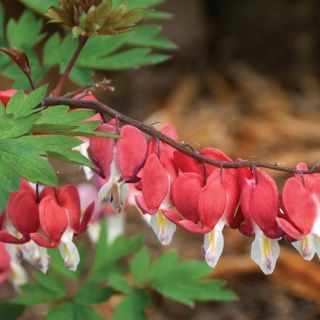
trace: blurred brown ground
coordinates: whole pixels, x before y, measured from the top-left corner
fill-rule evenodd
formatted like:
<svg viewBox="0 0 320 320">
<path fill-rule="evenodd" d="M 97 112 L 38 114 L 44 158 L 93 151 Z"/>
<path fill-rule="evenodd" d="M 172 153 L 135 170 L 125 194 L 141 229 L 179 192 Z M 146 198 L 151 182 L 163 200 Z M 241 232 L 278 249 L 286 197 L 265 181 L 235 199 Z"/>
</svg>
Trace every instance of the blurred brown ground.
<svg viewBox="0 0 320 320">
<path fill-rule="evenodd" d="M 231 156 L 281 163 L 292 167 L 301 160 L 315 165 L 320 158 L 320 84 L 318 76 L 319 64 L 319 40 L 320 21 L 317 17 L 320 7 L 317 0 L 301 1 L 240 1 L 233 0 L 219 1 L 182 0 L 169 2 L 162 7 L 175 14 L 175 18 L 165 23 L 164 34 L 176 41 L 181 49 L 173 54 L 173 59 L 162 65 L 135 71 L 97 75 L 111 77 L 117 90 L 114 95 L 98 92 L 100 99 L 141 120 L 164 123 L 171 122 L 177 127 L 181 141 L 187 141 L 195 146 L 213 146 L 221 149 Z M 148 312 L 148 317 L 153 320 L 176 319 L 204 320 L 261 319 L 283 320 L 300 319 L 320 319 L 320 266 L 318 258 L 308 264 L 284 242 L 275 273 L 271 276 L 263 276 L 249 257 L 251 239 L 247 239 L 235 231 L 226 230 L 224 255 L 212 276 L 226 278 L 230 287 L 239 295 L 239 301 L 230 303 L 199 303 L 193 310 L 164 300 L 157 301 L 157 306 Z M 169 249 L 177 248 L 184 258 L 202 259 L 201 251 L 202 241 L 201 237 L 178 230 Z M 141 229 L 140 217 L 133 211 L 128 217 L 127 233 L 142 232 L 146 233 L 146 241 L 156 254 L 168 249 L 160 246 L 146 225 Z M 60 169 L 62 180 L 79 181 L 78 168 L 65 166 Z M 100 307 L 107 319 L 111 319 L 110 312 L 116 300 Z M 288 175 L 275 172 L 269 172 L 276 178 L 280 189 Z M 4 1 L 13 11 L 17 9 L 8 1 Z M 25 315 L 24 319 L 36 319 L 34 315 Z"/>
</svg>

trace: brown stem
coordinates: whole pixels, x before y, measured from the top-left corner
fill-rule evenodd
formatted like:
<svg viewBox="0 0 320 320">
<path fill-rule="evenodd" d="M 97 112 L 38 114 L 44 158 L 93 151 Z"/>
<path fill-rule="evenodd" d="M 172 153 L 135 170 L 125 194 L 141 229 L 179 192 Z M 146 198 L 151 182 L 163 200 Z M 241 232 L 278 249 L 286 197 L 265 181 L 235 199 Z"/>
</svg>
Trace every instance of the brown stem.
<svg viewBox="0 0 320 320">
<path fill-rule="evenodd" d="M 187 146 L 177 142 L 158 131 L 152 126 L 142 123 L 119 112 L 108 106 L 98 101 L 88 101 L 77 99 L 69 99 L 61 97 L 48 97 L 50 98 L 45 98 L 43 102 L 45 106 L 66 105 L 77 108 L 90 108 L 100 113 L 104 113 L 113 118 L 117 118 L 120 122 L 131 125 L 139 129 L 143 132 L 156 139 L 160 140 L 187 155 L 197 160 L 201 163 L 206 163 L 217 167 L 226 168 L 239 168 L 248 167 L 252 168 L 259 167 L 279 171 L 290 173 L 303 174 L 320 173 L 320 166 L 315 166 L 308 170 L 299 170 L 292 168 L 283 166 L 276 164 L 272 164 L 264 162 L 244 160 L 233 162 L 229 162 L 216 160 L 206 157 L 191 149 Z"/>
<path fill-rule="evenodd" d="M 65 70 L 55 88 L 51 93 L 51 96 L 58 96 L 60 95 L 72 69 L 80 54 L 88 39 L 89 39 L 88 36 L 81 36 L 79 39 L 78 46 L 71 58 Z"/>
</svg>

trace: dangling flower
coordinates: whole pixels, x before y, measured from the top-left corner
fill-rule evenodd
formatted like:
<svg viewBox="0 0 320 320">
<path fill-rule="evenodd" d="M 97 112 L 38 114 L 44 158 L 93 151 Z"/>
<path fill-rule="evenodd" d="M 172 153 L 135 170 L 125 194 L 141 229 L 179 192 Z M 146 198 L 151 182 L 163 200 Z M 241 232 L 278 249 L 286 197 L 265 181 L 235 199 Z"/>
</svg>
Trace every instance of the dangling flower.
<svg viewBox="0 0 320 320">
<path fill-rule="evenodd" d="M 294 246 L 305 260 L 312 260 L 316 252 L 320 259 L 320 174 L 316 174 L 300 175 L 298 174 L 293 177 L 289 178 L 286 182 L 283 189 L 282 198 L 284 213 L 277 219 L 280 226 Z M 297 165 L 297 170 L 307 170 L 308 168 L 306 164 L 302 163 Z"/>
<path fill-rule="evenodd" d="M 135 182 L 138 180 L 137 175 L 145 161 L 147 149 L 147 143 L 144 134 L 133 126 L 125 125 L 120 130 L 120 139 L 100 137 L 95 137 L 90 140 L 89 155 L 93 162 L 97 168 L 97 174 L 101 176 L 106 181 L 100 190 L 98 196 L 100 203 L 111 203 L 115 212 L 122 212 L 128 190 L 126 182 Z M 107 124 L 102 124 L 99 129 L 105 132 L 116 133 L 116 121 L 112 120 Z"/>
<path fill-rule="evenodd" d="M 150 215 L 148 222 L 162 245 L 169 245 L 177 226 L 169 220 L 163 215 L 162 210 L 171 209 L 172 206 L 170 197 L 172 185 L 176 177 L 176 170 L 173 163 L 173 157 L 174 149 L 162 142 L 151 140 L 148 147 L 148 156 L 141 173 L 141 181 L 139 184 L 139 189 L 141 189 L 141 193 L 135 196 L 135 202 L 142 213 L 148 218 L 148 215 Z M 173 139 L 177 139 L 176 130 L 171 124 L 167 124 L 162 128 L 161 132 Z"/>
<path fill-rule="evenodd" d="M 90 138 L 88 137 L 82 137 L 84 136 L 78 138 L 83 141 L 83 143 L 73 149 L 79 152 L 84 156 L 89 159 L 88 151 L 90 143 Z M 84 94 L 78 94 L 73 97 L 74 99 L 78 99 L 86 101 L 92 101 L 94 102 L 98 100 L 91 94 L 82 95 Z M 83 171 L 87 180 L 91 180 L 93 178 L 94 174 L 93 170 L 90 168 L 86 166 L 82 166 Z M 96 121 L 101 121 L 102 119 L 100 114 L 96 113 L 95 115 L 91 117 L 84 120 L 83 122 Z M 77 109 L 78 108 L 74 108 L 73 110 Z"/>
<path fill-rule="evenodd" d="M 276 220 L 279 213 L 279 199 L 277 187 L 275 181 L 263 171 L 259 169 L 252 171 L 247 168 L 240 169 L 241 179 L 241 191 L 240 204 L 242 213 L 245 219 L 245 224 L 240 225 L 239 229 L 246 235 L 250 236 L 254 234 L 256 239 L 252 242 L 251 253 L 251 257 L 260 267 L 265 274 L 271 274 L 273 271 L 280 252 L 278 241 L 282 233 L 277 224 Z"/>
<path fill-rule="evenodd" d="M 58 247 L 66 265 L 69 269 L 75 271 L 80 260 L 78 251 L 73 241 L 73 235 L 82 233 L 86 228 L 92 214 L 94 204 L 92 203 L 88 206 L 84 214 L 80 223 L 81 216 L 79 195 L 76 189 L 73 185 L 67 185 L 57 188 L 45 187 L 41 193 L 41 201 L 39 205 L 39 214 L 41 230 L 31 235 L 31 238 L 38 244 L 43 247 L 51 248 Z"/>
<path fill-rule="evenodd" d="M 2 230 L 0 232 L 0 241 L 7 243 L 22 244 L 30 241 L 30 234 L 36 232 L 39 227 L 39 205 L 37 201 L 35 190 L 25 181 L 21 179 L 21 184 L 20 189 L 16 192 L 11 193 L 7 206 L 6 211 L 3 217 L 4 221 Z"/>
<path fill-rule="evenodd" d="M 82 212 L 87 207 L 89 203 L 93 202 L 95 203 L 95 207 L 87 229 L 90 240 L 94 243 L 98 241 L 101 231 L 101 221 L 106 218 L 107 221 L 106 227 L 107 229 L 107 243 L 111 243 L 120 235 L 124 233 L 125 213 L 114 213 L 110 204 L 100 204 L 98 200 L 98 195 L 99 185 L 104 183 L 99 181 L 103 179 L 96 176 L 92 181 L 96 181 L 96 184 L 83 183 L 77 186 L 80 198 L 81 208 Z"/>
</svg>

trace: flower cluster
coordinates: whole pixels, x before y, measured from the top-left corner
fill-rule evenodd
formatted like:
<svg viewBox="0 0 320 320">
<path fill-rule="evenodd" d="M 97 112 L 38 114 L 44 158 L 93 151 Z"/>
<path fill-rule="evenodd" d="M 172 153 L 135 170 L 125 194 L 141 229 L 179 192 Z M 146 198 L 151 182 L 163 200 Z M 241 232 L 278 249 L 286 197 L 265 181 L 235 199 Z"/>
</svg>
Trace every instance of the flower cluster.
<svg viewBox="0 0 320 320">
<path fill-rule="evenodd" d="M 204 239 L 203 249 L 206 261 L 211 267 L 215 267 L 222 253 L 224 245 L 223 228 L 227 227 L 239 230 L 243 235 L 255 237 L 251 249 L 251 256 L 266 275 L 272 273 L 280 253 L 279 240 L 284 237 L 298 250 L 304 259 L 311 260 L 316 253 L 320 258 L 320 174 L 297 174 L 287 180 L 283 189 L 281 199 L 275 182 L 266 172 L 257 168 L 222 168 L 199 162 L 193 158 L 156 139 L 147 140 L 145 134 L 135 127 L 128 125 L 120 127 L 116 118 L 106 123 L 101 124 L 98 130 L 119 135 L 119 139 L 100 136 L 88 138 L 82 137 L 83 143 L 78 150 L 93 161 L 94 169 L 84 168 L 87 179 L 95 181 L 93 185 L 85 184 L 76 187 L 70 184 L 55 188 L 48 186 L 35 186 L 22 179 L 19 191 L 12 193 L 0 220 L 0 242 L 7 244 L 5 248 L 0 247 L 0 279 L 7 277 L 11 269 L 16 269 L 19 262 L 22 257 L 44 272 L 48 270 L 50 260 L 46 249 L 58 247 L 66 265 L 71 270 L 76 270 L 80 258 L 73 240 L 74 236 L 84 232 L 89 224 L 89 237 L 96 242 L 101 216 L 120 217 L 120 227 L 113 224 L 110 241 L 123 230 L 123 216 L 128 206 L 136 206 L 155 233 L 162 245 L 169 245 L 177 226 L 190 232 L 203 235 Z M 218 149 L 204 148 L 198 151 L 201 155 L 214 160 L 229 162 L 234 161 Z M 163 127 L 161 133 L 176 141 L 178 140 L 176 130 L 170 123 Z M 0 100 L 5 106 L 15 91 L 0 91 Z M 306 164 L 297 164 L 297 171 L 307 170 Z M 85 100 L 96 100 L 92 95 L 80 97 Z M 93 119 L 102 120 L 98 114 Z"/>
<path fill-rule="evenodd" d="M 224 244 L 223 231 L 225 226 L 236 229 L 246 236 L 255 236 L 251 250 L 251 256 L 266 275 L 272 273 L 280 252 L 278 241 L 283 237 L 290 241 L 305 259 L 311 260 L 316 252 L 320 256 L 320 174 L 299 175 L 289 178 L 284 187 L 281 201 L 275 181 L 263 170 L 256 168 L 225 169 L 202 163 L 161 142 L 154 139 L 147 141 L 143 133 L 133 126 L 126 125 L 119 129 L 116 122 L 113 118 L 109 123 L 101 125 L 100 129 L 107 132 L 119 132 L 121 139 L 98 137 L 91 138 L 88 149 L 88 154 L 96 166 L 95 174 L 101 177 L 103 183 L 99 193 L 99 203 L 111 203 L 114 212 L 121 213 L 127 200 L 134 198 L 134 203 L 149 223 L 163 245 L 169 245 L 177 225 L 191 233 L 203 234 L 205 261 L 212 267 L 216 265 L 222 253 Z M 199 149 L 200 154 L 212 159 L 228 162 L 232 160 L 220 150 L 212 148 Z M 169 124 L 162 129 L 162 133 L 177 141 L 177 133 L 173 126 Z M 298 164 L 297 170 L 307 169 L 306 164 Z"/>
<path fill-rule="evenodd" d="M 85 231 L 93 211 L 94 203 L 89 204 L 83 214 L 81 213 L 79 193 L 74 185 L 66 185 L 56 188 L 45 186 L 40 192 L 26 181 L 22 180 L 21 185 L 18 191 L 11 193 L 5 212 L 1 215 L 2 225 L 0 232 L 0 241 L 7 244 L 12 244 L 15 246 L 8 246 L 8 250 L 13 260 L 24 258 L 29 261 L 42 271 L 47 272 L 49 265 L 49 258 L 46 248 L 53 248 L 58 247 L 66 265 L 71 270 L 76 270 L 78 264 L 80 259 L 78 251 L 73 241 L 73 236 L 81 233 Z"/>
</svg>

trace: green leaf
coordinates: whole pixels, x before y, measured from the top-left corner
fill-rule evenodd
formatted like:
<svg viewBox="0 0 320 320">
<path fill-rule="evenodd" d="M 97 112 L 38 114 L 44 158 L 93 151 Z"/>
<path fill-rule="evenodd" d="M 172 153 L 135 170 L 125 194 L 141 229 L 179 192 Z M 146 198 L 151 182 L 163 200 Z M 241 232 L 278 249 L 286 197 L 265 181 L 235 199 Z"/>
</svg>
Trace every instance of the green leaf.
<svg viewBox="0 0 320 320">
<path fill-rule="evenodd" d="M 17 319 L 21 316 L 23 311 L 24 311 L 24 307 L 22 306 L 6 302 L 0 302 L 0 319 L 16 320 Z"/>
<path fill-rule="evenodd" d="M 161 279 L 166 276 L 166 274 L 170 273 L 176 266 L 178 262 L 178 255 L 176 251 L 169 251 L 164 254 L 157 259 L 152 265 L 149 271 L 148 275 L 149 279 L 157 279 L 157 278 Z"/>
<path fill-rule="evenodd" d="M 20 182 L 20 177 L 18 173 L 10 169 L 5 163 L 1 163 L 1 159 L 0 161 L 0 212 L 3 212 L 2 211 L 6 205 L 9 195 L 9 193 L 15 191 L 19 188 Z"/>
<path fill-rule="evenodd" d="M 42 1 L 36 0 L 20 0 L 20 2 L 37 12 L 41 14 L 45 14 L 50 6 L 57 6 L 59 5 L 59 1 L 57 0 L 40 0 Z"/>
<path fill-rule="evenodd" d="M 13 139 L 9 139 L 7 140 L 0 140 L 0 165 L 3 163 L 9 168 L 28 180 L 35 183 L 37 181 L 43 184 L 46 184 L 56 186 L 58 185 L 57 177 L 54 170 L 48 162 L 48 161 L 36 155 L 35 151 L 39 150 L 29 150 L 25 149 L 24 145 Z"/>
<path fill-rule="evenodd" d="M 0 46 L 3 46 L 5 44 L 4 33 L 4 8 L 2 3 L 0 3 Z"/>
<path fill-rule="evenodd" d="M 30 305 L 47 303 L 55 301 L 60 299 L 64 297 L 66 293 L 58 291 L 49 289 L 46 285 L 39 283 L 28 283 L 22 286 L 21 285 L 21 290 L 22 294 L 13 299 L 12 302 L 16 304 L 25 305 Z"/>
<path fill-rule="evenodd" d="M 109 277 L 108 285 L 117 291 L 124 293 L 129 293 L 132 291 L 132 287 L 129 284 L 127 280 L 124 276 L 117 274 L 111 274 Z"/>
<path fill-rule="evenodd" d="M 83 283 L 78 290 L 75 295 L 75 300 L 76 302 L 88 305 L 89 304 L 93 304 L 106 302 L 112 295 L 115 292 L 110 288 L 101 286 L 99 283 L 93 282 L 88 281 Z"/>
<path fill-rule="evenodd" d="M 33 274 L 33 278 L 45 288 L 50 291 L 55 292 L 57 295 L 62 296 L 66 295 L 67 293 L 66 287 L 62 281 L 56 276 L 50 273 L 51 274 L 44 274 L 40 272 L 34 272 Z"/>
<path fill-rule="evenodd" d="M 31 92 L 26 97 L 23 92 L 24 91 L 19 91 L 14 95 L 13 95 L 9 101 L 6 109 L 6 113 L 9 114 L 11 113 L 15 115 L 15 117 L 19 117 L 26 116 L 32 113 L 36 107 L 40 104 L 45 96 L 47 90 L 47 86 L 42 86 Z"/>
<path fill-rule="evenodd" d="M 29 10 L 24 11 L 19 20 L 10 19 L 7 25 L 7 37 L 9 45 L 18 49 L 23 50 L 23 49 L 30 48 L 38 43 L 43 39 L 45 35 L 41 33 L 43 22 L 42 20 L 37 20 L 36 18 Z"/>
<path fill-rule="evenodd" d="M 150 65 L 165 61 L 165 60 L 169 59 L 169 55 L 157 54 L 150 54 L 150 49 L 146 48 L 138 48 L 136 49 L 130 49 L 123 52 L 117 53 L 98 60 L 94 59 L 88 60 L 84 63 L 83 60 L 79 60 L 78 64 L 82 67 L 86 68 L 90 68 L 104 70 L 121 70 L 139 67 L 145 65 Z"/>
<path fill-rule="evenodd" d="M 51 309 L 48 313 L 46 319 L 49 320 L 101 320 L 102 318 L 93 308 L 81 304 L 75 303 L 65 303 L 56 306 L 52 308 Z"/>
<path fill-rule="evenodd" d="M 151 300 L 150 296 L 146 294 L 143 290 L 135 289 L 127 295 L 116 307 L 113 313 L 112 318 L 114 320 L 124 320 L 122 319 L 131 320 L 141 320 L 145 319 L 144 310 L 145 309 L 151 306 Z"/>
<path fill-rule="evenodd" d="M 4 139 L 13 138 L 19 137 L 29 133 L 31 129 L 35 122 L 39 119 L 39 115 L 33 115 L 16 119 L 13 118 L 15 117 L 11 114 L 7 115 L 4 115 L 0 116 L 0 142 L 4 140 Z"/>
<path fill-rule="evenodd" d="M 129 263 L 130 271 L 136 284 L 138 285 L 142 283 L 146 280 L 148 279 L 148 273 L 151 262 L 151 256 L 149 250 L 145 247 L 143 247 L 140 251 L 136 253 Z"/>
<path fill-rule="evenodd" d="M 153 286 L 154 289 L 166 297 L 188 305 L 192 307 L 194 305 L 194 301 L 234 301 L 237 297 L 234 293 L 229 290 L 223 288 L 223 282 L 216 280 L 211 281 L 202 281 L 190 283 L 168 283 L 165 285 L 157 285 Z"/>
</svg>

